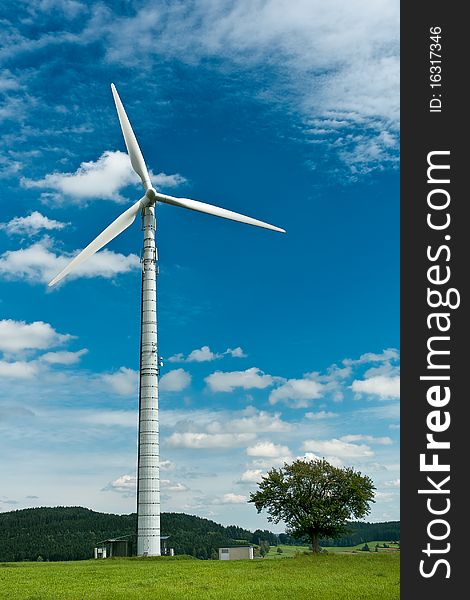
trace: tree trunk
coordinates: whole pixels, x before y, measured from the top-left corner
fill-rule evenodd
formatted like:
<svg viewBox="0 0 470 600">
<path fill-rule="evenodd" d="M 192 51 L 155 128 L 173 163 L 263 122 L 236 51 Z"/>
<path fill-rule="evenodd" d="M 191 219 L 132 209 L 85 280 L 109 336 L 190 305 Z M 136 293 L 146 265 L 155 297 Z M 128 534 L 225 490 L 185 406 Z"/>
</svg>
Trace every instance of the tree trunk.
<svg viewBox="0 0 470 600">
<path fill-rule="evenodd" d="M 310 532 L 312 547 L 312 551 L 315 555 L 315 553 L 320 553 L 319 535 L 316 531 L 312 531 Z"/>
</svg>

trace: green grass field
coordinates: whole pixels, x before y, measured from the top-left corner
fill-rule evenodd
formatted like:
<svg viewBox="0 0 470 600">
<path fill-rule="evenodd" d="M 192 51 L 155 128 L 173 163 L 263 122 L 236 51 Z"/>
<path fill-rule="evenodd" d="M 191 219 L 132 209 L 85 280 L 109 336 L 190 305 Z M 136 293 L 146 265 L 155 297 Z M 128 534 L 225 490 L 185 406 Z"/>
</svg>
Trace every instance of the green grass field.
<svg viewBox="0 0 470 600">
<path fill-rule="evenodd" d="M 0 563 L 0 598 L 11 600 L 146 600 L 246 600 L 263 597 L 273 600 L 284 600 L 288 597 L 303 600 L 320 597 L 324 600 L 397 600 L 399 596 L 399 552 L 387 553 L 370 553 L 352 554 L 327 554 L 315 556 L 304 556 L 278 561 L 261 559 L 249 561 L 215 561 L 181 560 L 168 558 L 152 559 L 114 559 L 51 563 Z"/>
<path fill-rule="evenodd" d="M 297 555 L 310 550 L 308 546 L 296 546 L 281 545 L 277 546 L 271 546 L 270 551 L 265 558 L 270 559 L 291 558 Z M 329 553 L 343 553 L 360 552 L 365 543 L 363 543 L 353 546 L 344 546 L 326 547 L 325 549 Z M 383 548 L 384 541 L 370 541 L 368 544 L 371 552 L 375 552 L 375 546 L 377 543 L 380 545 L 379 552 L 396 552 L 398 549 L 398 545 L 390 542 L 384 542 L 390 546 L 389 548 Z M 279 554 L 276 552 L 279 546 L 283 552 Z"/>
</svg>

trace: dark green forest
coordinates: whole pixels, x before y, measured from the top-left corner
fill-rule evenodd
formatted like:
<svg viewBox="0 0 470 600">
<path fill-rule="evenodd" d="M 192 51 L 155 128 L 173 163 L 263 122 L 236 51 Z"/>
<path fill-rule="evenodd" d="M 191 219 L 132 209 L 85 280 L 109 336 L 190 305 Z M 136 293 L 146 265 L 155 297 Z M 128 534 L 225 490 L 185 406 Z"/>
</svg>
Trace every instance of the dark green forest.
<svg viewBox="0 0 470 600">
<path fill-rule="evenodd" d="M 100 513 L 82 507 L 56 507 L 51 508 L 36 508 L 0 513 L 0 562 L 48 560 L 52 561 L 89 559 L 93 557 L 93 548 L 104 539 L 136 534 L 136 514 L 120 515 Z M 169 546 L 175 549 L 175 554 L 188 554 L 201 559 L 217 558 L 217 549 L 222 546 L 251 543 L 257 545 L 267 541 L 271 545 L 284 544 L 301 545 L 305 540 L 296 540 L 286 534 L 275 534 L 266 530 L 250 531 L 234 525 L 226 527 L 207 519 L 181 513 L 161 513 L 161 535 L 169 535 Z M 322 545 L 353 545 L 373 540 L 394 541 L 400 538 L 400 522 L 381 523 L 350 523 L 350 532 L 337 540 L 322 540 Z"/>
</svg>

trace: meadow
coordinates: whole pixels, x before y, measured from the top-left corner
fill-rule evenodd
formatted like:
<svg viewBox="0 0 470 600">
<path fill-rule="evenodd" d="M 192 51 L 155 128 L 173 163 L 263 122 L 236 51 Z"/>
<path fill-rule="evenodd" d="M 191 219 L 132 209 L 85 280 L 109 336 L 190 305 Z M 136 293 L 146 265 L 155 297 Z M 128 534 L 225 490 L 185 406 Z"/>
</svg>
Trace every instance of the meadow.
<svg viewBox="0 0 470 600">
<path fill-rule="evenodd" d="M 0 563 L 0 598 L 11 600 L 138 600 L 247 600 L 257 596 L 275 600 L 283 600 L 287 597 L 303 600 L 320 597 L 324 600 L 399 600 L 399 552 L 360 552 L 347 554 L 331 553 L 314 556 L 302 555 L 282 560 L 204 561 L 180 557 L 148 559 L 116 559 L 56 562 Z"/>
<path fill-rule="evenodd" d="M 310 551 L 308 546 L 278 545 L 280 546 L 271 546 L 270 551 L 265 557 L 265 559 L 275 559 L 290 558 L 306 552 Z M 398 544 L 387 541 L 373 541 L 367 542 L 371 552 L 375 552 L 375 545 L 379 544 L 378 552 L 395 552 L 399 549 Z M 364 545 L 364 542 L 353 546 L 329 546 L 324 549 L 329 553 L 352 553 L 361 552 Z M 277 553 L 277 548 L 281 548 L 282 553 Z M 384 543 L 390 547 L 388 548 L 383 548 Z"/>
</svg>

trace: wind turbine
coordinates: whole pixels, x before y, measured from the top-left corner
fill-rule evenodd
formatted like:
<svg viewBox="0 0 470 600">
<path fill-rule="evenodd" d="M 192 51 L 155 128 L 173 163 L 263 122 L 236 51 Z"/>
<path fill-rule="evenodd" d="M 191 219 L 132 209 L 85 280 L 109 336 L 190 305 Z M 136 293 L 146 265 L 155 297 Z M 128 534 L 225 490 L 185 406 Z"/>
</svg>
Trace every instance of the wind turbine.
<svg viewBox="0 0 470 600">
<path fill-rule="evenodd" d="M 132 167 L 141 179 L 145 192 L 144 196 L 119 216 L 65 267 L 59 274 L 50 281 L 49 286 L 53 286 L 132 224 L 139 212 L 142 214 L 144 235 L 142 257 L 141 336 L 140 353 L 139 418 L 137 485 L 137 556 L 157 556 L 161 555 L 160 538 L 160 501 L 158 393 L 159 361 L 157 347 L 157 315 L 156 296 L 157 254 L 155 240 L 156 223 L 155 216 L 155 204 L 161 202 L 276 231 L 285 233 L 285 230 L 253 218 L 222 208 L 187 198 L 177 198 L 157 192 L 152 185 L 143 156 L 128 118 L 115 86 L 110 84 L 125 142 Z"/>
</svg>

